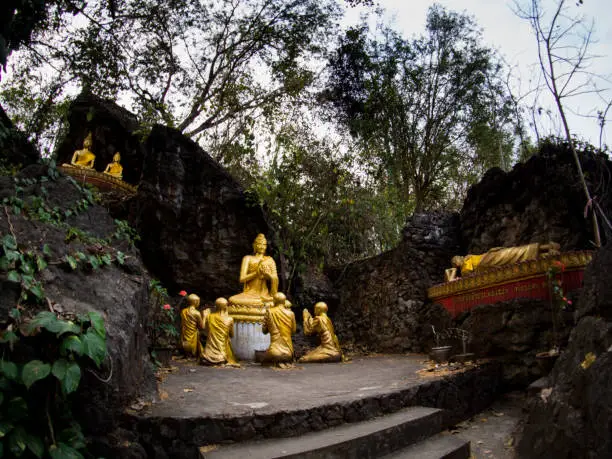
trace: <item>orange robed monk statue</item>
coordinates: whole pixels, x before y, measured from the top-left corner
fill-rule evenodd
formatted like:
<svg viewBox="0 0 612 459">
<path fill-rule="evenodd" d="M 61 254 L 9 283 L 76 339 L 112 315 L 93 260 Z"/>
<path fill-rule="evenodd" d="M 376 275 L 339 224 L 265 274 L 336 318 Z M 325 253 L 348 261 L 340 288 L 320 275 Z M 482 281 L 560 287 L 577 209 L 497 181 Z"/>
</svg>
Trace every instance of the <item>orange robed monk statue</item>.
<svg viewBox="0 0 612 459">
<path fill-rule="evenodd" d="M 202 347 L 200 341 L 200 329 L 203 328 L 203 317 L 201 313 L 197 308 L 200 303 L 200 297 L 194 294 L 187 295 L 187 306 L 181 312 L 181 344 L 184 351 L 188 356 L 195 357 L 199 357 L 202 351 Z"/>
<path fill-rule="evenodd" d="M 216 311 L 211 313 L 209 308 L 205 310 L 203 316 L 203 327 L 204 331 L 207 335 L 206 344 L 201 356 L 201 360 L 203 364 L 216 365 L 226 364 L 234 366 L 239 366 L 232 350 L 230 339 L 233 335 L 233 328 L 234 322 L 233 318 L 229 316 L 227 309 L 228 301 L 224 298 L 218 298 L 215 302 Z"/>
<path fill-rule="evenodd" d="M 262 363 L 272 363 L 282 365 L 293 362 L 293 349 L 292 336 L 296 331 L 296 324 L 295 315 L 290 309 L 286 307 L 287 303 L 286 297 L 283 293 L 279 292 L 273 296 L 274 305 L 265 311 L 262 329 L 264 334 L 270 333 L 270 345 L 263 358 Z"/>
<path fill-rule="evenodd" d="M 331 320 L 327 315 L 328 308 L 325 302 L 317 302 L 314 307 L 315 317 L 311 316 L 307 309 L 303 309 L 303 318 L 304 334 L 309 335 L 317 333 L 320 338 L 320 345 L 300 358 L 298 362 L 338 362 L 342 361 L 342 351 Z"/>
</svg>

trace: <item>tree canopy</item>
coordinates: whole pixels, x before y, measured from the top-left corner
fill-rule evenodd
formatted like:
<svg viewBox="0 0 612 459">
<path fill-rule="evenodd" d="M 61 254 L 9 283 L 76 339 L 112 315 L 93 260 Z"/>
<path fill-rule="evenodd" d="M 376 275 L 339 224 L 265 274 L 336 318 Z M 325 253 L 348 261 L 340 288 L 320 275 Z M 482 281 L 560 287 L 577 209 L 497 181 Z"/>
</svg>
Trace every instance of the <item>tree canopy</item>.
<svg viewBox="0 0 612 459">
<path fill-rule="evenodd" d="M 428 12 L 425 35 L 412 40 L 405 39 L 392 30 L 385 28 L 380 39 L 370 37 L 367 26 L 356 27 L 347 31 L 331 61 L 331 73 L 326 98 L 332 102 L 351 134 L 362 142 L 364 157 L 380 177 L 397 191 L 399 200 L 406 205 L 412 201 L 416 210 L 430 208 L 453 199 L 447 191 L 465 180 L 473 181 L 478 173 L 491 166 L 508 166 L 512 151 L 511 121 L 507 95 L 498 77 L 502 68 L 491 49 L 482 46 L 480 34 L 474 22 L 469 16 L 448 11 L 435 5 Z"/>
</svg>

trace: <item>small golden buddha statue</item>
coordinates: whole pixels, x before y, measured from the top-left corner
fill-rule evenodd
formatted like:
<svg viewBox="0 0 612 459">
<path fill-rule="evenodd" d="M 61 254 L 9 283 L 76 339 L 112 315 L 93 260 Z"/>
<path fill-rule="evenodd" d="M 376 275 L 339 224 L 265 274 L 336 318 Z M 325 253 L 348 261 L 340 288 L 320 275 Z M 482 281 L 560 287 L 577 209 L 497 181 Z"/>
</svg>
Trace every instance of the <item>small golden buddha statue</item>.
<svg viewBox="0 0 612 459">
<path fill-rule="evenodd" d="M 83 143 L 83 149 L 75 151 L 71 160 L 71 166 L 78 167 L 88 169 L 94 169 L 95 155 L 91 152 L 91 148 L 93 143 L 92 138 L 92 133 L 90 132 L 85 139 Z"/>
<path fill-rule="evenodd" d="M 457 279 L 457 269 L 460 269 L 462 276 L 475 272 L 484 271 L 488 269 L 537 259 L 544 256 L 553 256 L 559 254 L 560 245 L 558 243 L 550 242 L 547 244 L 535 243 L 513 247 L 495 247 L 483 254 L 469 254 L 465 256 L 455 256 L 450 260 L 453 267 L 445 270 L 445 280 L 448 282 Z"/>
<path fill-rule="evenodd" d="M 122 174 L 123 168 L 120 163 L 121 157 L 119 152 L 116 152 L 113 157 L 113 161 L 106 166 L 104 173 L 110 175 L 119 179 L 122 179 Z"/>
<path fill-rule="evenodd" d="M 331 320 L 327 315 L 328 308 L 326 303 L 322 302 L 317 302 L 314 307 L 315 317 L 313 318 L 307 309 L 303 309 L 303 319 L 304 333 L 307 335 L 318 334 L 320 339 L 320 345 L 300 358 L 299 362 L 305 363 L 314 362 L 320 363 L 327 362 L 339 362 L 343 360 L 342 351 Z"/>
<path fill-rule="evenodd" d="M 228 301 L 224 298 L 218 298 L 215 302 L 215 312 L 211 313 L 209 308 L 205 310 L 203 320 L 204 324 L 203 328 L 207 336 L 205 348 L 201 355 L 202 364 L 217 365 L 227 364 L 233 366 L 239 366 L 233 352 L 230 339 L 233 335 L 233 328 L 234 322 L 233 318 L 229 316 L 227 309 Z"/>
<path fill-rule="evenodd" d="M 266 363 L 281 364 L 293 362 L 293 349 L 292 336 L 296 331 L 296 327 L 295 314 L 287 306 L 286 297 L 282 292 L 278 292 L 273 296 L 274 305 L 265 311 L 262 328 L 264 334 L 270 333 L 270 345 L 263 358 L 261 363 Z"/>
<path fill-rule="evenodd" d="M 199 330 L 204 327 L 203 316 L 197 308 L 200 303 L 200 298 L 194 294 L 187 295 L 187 306 L 181 312 L 181 343 L 183 350 L 188 356 L 195 357 L 199 357 L 202 352 L 202 348 L 200 340 L 200 334 Z"/>
<path fill-rule="evenodd" d="M 276 265 L 272 257 L 265 255 L 267 244 L 266 237 L 262 234 L 258 234 L 253 243 L 253 255 L 246 255 L 242 261 L 239 280 L 244 285 L 243 292 L 229 298 L 229 302 L 230 306 L 241 306 L 262 308 L 265 303 L 271 303 L 278 288 L 278 279 Z"/>
</svg>

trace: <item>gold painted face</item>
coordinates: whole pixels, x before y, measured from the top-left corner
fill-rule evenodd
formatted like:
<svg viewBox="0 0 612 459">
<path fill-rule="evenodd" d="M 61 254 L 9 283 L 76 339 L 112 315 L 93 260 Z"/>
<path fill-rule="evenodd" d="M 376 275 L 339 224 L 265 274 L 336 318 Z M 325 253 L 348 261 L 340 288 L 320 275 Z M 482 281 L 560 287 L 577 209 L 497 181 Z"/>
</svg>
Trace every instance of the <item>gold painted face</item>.
<svg viewBox="0 0 612 459">
<path fill-rule="evenodd" d="M 120 154 L 118 151 L 113 157 L 113 161 L 116 162 L 120 162 L 121 158 Z"/>
</svg>

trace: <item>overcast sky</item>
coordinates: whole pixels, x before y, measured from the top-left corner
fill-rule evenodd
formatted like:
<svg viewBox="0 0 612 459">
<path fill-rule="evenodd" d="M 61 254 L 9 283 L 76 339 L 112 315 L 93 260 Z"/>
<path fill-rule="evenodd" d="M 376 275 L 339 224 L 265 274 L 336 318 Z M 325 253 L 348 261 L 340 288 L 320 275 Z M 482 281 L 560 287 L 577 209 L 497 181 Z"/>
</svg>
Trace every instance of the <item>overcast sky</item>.
<svg viewBox="0 0 612 459">
<path fill-rule="evenodd" d="M 537 61 L 537 50 L 535 38 L 528 22 L 517 17 L 513 12 L 512 0 L 440 0 L 436 2 L 427 0 L 379 0 L 379 5 L 385 9 L 385 23 L 393 23 L 393 28 L 402 32 L 408 38 L 420 34 L 424 29 L 427 10 L 435 2 L 451 10 L 470 13 L 483 30 L 483 37 L 487 45 L 498 50 L 507 62 L 519 71 L 514 74 L 520 78 L 520 88 L 517 79 L 514 84 L 516 94 L 525 94 L 529 88 L 529 81 L 534 76 L 534 65 Z M 612 75 L 612 60 L 609 55 L 612 48 L 612 16 L 610 12 L 611 0 L 584 0 L 584 5 L 575 7 L 576 0 L 569 0 L 567 3 L 571 10 L 584 15 L 587 22 L 594 21 L 596 43 L 591 46 L 592 53 L 602 57 L 593 62 L 591 71 L 604 75 Z M 595 145 L 599 145 L 599 127 L 596 120 L 572 116 L 569 127 L 577 134 Z M 594 114 L 597 107 L 605 106 L 600 100 L 593 97 L 581 96 L 568 101 L 569 108 L 574 111 Z M 348 23 L 357 22 L 364 9 L 355 8 L 348 11 L 346 19 Z M 604 132 L 604 143 L 612 144 L 612 126 L 608 125 Z M 557 4 L 557 0 L 542 0 L 544 7 L 552 8 Z M 541 105 L 552 108 L 551 100 L 542 98 Z M 545 127 L 550 131 L 560 129 L 549 124 Z M 612 125 L 612 108 L 608 117 Z M 612 91 L 606 95 L 609 101 L 612 96 Z M 612 84 L 605 85 L 610 88 Z"/>
</svg>

